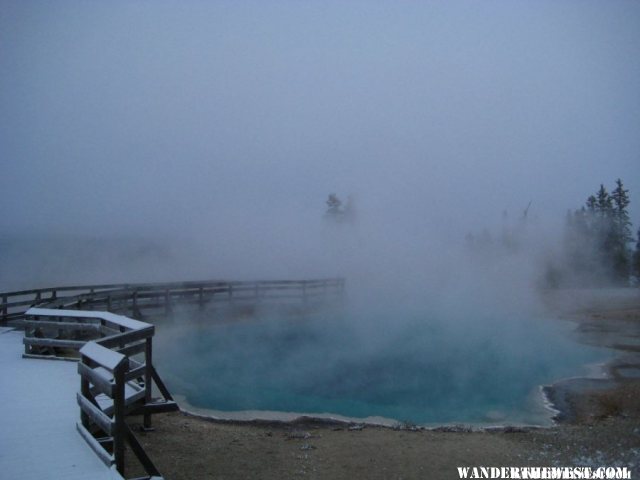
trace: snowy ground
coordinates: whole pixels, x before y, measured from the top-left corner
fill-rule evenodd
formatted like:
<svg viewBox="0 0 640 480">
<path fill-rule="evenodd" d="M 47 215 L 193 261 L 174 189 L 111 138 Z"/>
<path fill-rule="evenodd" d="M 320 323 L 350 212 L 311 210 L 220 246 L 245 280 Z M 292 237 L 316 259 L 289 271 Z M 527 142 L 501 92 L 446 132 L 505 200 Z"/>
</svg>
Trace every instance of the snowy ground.
<svg viewBox="0 0 640 480">
<path fill-rule="evenodd" d="M 0 328 L 0 441 L 0 477 L 8 479 L 12 478 L 45 480 L 106 479 L 115 480 L 121 478 L 116 472 L 107 468 L 98 458 L 76 431 L 76 422 L 80 417 L 75 395 L 79 387 L 79 378 L 75 362 L 27 359 L 21 358 L 23 332 Z"/>
</svg>

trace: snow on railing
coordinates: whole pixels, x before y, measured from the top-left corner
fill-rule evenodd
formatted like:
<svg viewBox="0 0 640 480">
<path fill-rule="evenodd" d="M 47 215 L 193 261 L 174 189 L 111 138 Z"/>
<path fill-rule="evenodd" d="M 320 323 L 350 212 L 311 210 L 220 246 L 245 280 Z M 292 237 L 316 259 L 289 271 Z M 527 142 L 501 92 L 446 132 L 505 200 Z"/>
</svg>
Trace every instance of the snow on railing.
<svg viewBox="0 0 640 480">
<path fill-rule="evenodd" d="M 82 384 L 77 399 L 80 410 L 80 421 L 77 425 L 78 431 L 105 464 L 115 467 L 122 476 L 125 471 L 125 444 L 129 445 L 131 450 L 147 472 L 148 479 L 159 477 L 159 473 L 125 421 L 125 415 L 143 415 L 143 428 L 151 428 L 151 414 L 178 410 L 177 406 L 152 364 L 152 340 L 154 333 L 154 325 L 107 312 L 31 308 L 26 313 L 28 319 L 25 323 L 25 349 L 29 349 L 26 357 L 51 358 L 42 352 L 34 353 L 33 348 L 45 349 L 78 348 L 80 358 L 78 368 Z M 91 340 L 59 340 L 34 336 L 33 331 L 60 330 L 92 336 Z M 152 399 L 153 383 L 163 395 L 161 399 Z"/>
<path fill-rule="evenodd" d="M 78 431 L 106 464 L 113 465 L 124 476 L 124 446 L 126 442 L 148 474 L 148 479 L 159 477 L 157 470 L 124 420 L 125 415 L 144 415 L 144 428 L 151 428 L 151 414 L 179 409 L 153 366 L 152 349 L 153 325 L 114 312 L 122 313 L 141 318 L 143 310 L 161 309 L 170 314 L 174 303 L 196 304 L 202 308 L 220 302 L 236 305 L 256 304 L 267 301 L 282 302 L 300 302 L 306 306 L 332 299 L 341 300 L 344 294 L 344 280 L 339 278 L 326 279 L 236 282 L 219 281 L 137 284 L 112 284 L 56 287 L 0 293 L 0 325 L 15 322 L 24 326 L 24 357 L 72 360 L 79 360 L 78 369 L 81 379 L 81 388 L 77 398 L 81 411 L 81 421 L 77 424 Z M 152 399 L 153 383 L 163 396 L 158 400 Z M 109 311 L 95 311 L 101 307 Z"/>
</svg>

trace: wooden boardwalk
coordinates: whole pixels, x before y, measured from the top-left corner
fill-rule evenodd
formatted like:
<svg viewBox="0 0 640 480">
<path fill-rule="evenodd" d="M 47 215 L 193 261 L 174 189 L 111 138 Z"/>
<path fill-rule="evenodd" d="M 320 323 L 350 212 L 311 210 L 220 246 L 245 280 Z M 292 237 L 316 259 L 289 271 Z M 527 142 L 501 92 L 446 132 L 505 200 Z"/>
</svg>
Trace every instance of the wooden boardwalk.
<svg viewBox="0 0 640 480">
<path fill-rule="evenodd" d="M 68 480 L 122 480 L 117 472 L 106 467 L 77 432 L 76 423 L 79 418 L 79 409 L 75 398 L 80 384 L 76 362 L 47 360 L 23 359 L 23 332 L 0 328 L 0 477 L 27 480 L 63 479 Z"/>
</svg>

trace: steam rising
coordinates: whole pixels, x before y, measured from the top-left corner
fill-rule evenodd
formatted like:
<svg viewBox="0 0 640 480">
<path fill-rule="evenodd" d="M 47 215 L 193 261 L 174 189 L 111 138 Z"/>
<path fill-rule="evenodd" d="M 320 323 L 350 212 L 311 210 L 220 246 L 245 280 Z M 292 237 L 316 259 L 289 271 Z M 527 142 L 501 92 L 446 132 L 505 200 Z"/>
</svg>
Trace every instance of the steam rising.
<svg viewBox="0 0 640 480">
<path fill-rule="evenodd" d="M 413 320 L 436 321 L 464 336 L 493 330 L 522 341 L 523 320 L 545 316 L 538 294 L 546 271 L 561 247 L 563 213 L 582 204 L 595 185 L 621 177 L 632 194 L 631 219 L 638 226 L 636 195 L 640 192 L 640 90 L 636 87 L 640 72 L 640 4 L 636 2 L 336 2 L 58 2 L 4 2 L 0 18 L 0 151 L 3 200 L 0 204 L 0 290 L 60 284 L 211 279 L 346 278 L 351 321 L 345 329 L 359 348 L 374 348 L 385 339 L 401 340 L 416 328 Z M 325 217 L 325 200 L 330 193 L 355 199 L 353 221 L 335 223 Z"/>
<path fill-rule="evenodd" d="M 386 232 L 397 231 L 401 240 L 424 231 L 445 241 L 498 224 L 502 212 L 518 213 L 533 199 L 532 213 L 553 219 L 578 204 L 599 184 L 621 176 L 632 193 L 640 191 L 637 159 L 640 95 L 637 90 L 640 7 L 633 2 L 496 2 L 418 3 L 410 5 L 330 2 L 248 2 L 241 5 L 197 2 L 112 2 L 102 5 L 64 0 L 57 2 L 13 2 L 4 6 L 0 26 L 2 50 L 0 57 L 0 147 L 4 199 L 0 212 L 3 232 L 49 232 L 104 236 L 120 235 L 194 241 L 242 265 L 275 254 L 278 260 L 301 248 L 310 225 L 321 215 L 327 194 L 356 195 L 361 213 L 380 218 Z"/>
<path fill-rule="evenodd" d="M 460 304 L 459 294 L 468 302 L 526 304 L 520 293 L 531 289 L 562 240 L 560 225 L 565 211 L 581 204 L 594 186 L 611 178 L 623 177 L 632 196 L 640 190 L 637 159 L 640 95 L 637 90 L 640 7 L 633 2 L 504 2 L 439 4 L 250 2 L 243 5 L 123 2 L 106 5 L 63 1 L 54 4 L 14 2 L 5 6 L 0 22 L 2 49 L 0 57 L 0 148 L 4 201 L 0 204 L 1 282 L 4 289 L 58 283 L 215 278 L 301 278 L 346 275 L 353 300 Z M 323 219 L 326 197 L 331 193 L 356 199 L 357 222 L 332 229 Z M 487 230 L 497 240 L 504 228 L 518 230 L 519 250 L 483 247 L 470 256 L 464 237 Z M 515 226 L 530 200 L 529 221 L 523 234 Z M 631 221 L 638 217 L 632 200 Z"/>
</svg>

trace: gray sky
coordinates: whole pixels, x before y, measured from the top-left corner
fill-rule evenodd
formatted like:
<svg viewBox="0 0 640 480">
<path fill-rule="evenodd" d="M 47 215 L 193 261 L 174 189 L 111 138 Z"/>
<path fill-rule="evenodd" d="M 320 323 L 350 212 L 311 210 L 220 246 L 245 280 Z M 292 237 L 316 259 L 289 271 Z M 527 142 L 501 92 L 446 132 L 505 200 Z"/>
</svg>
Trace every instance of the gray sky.
<svg viewBox="0 0 640 480">
<path fill-rule="evenodd" d="M 160 234 L 212 235 L 222 230 L 240 236 L 270 229 L 289 233 L 322 216 L 327 193 L 355 194 L 362 215 L 387 217 L 399 229 L 417 225 L 457 235 L 499 220 L 502 210 L 518 213 L 533 199 L 532 211 L 541 217 L 560 218 L 568 208 L 578 207 L 603 181 L 609 189 L 620 176 L 631 191 L 634 232 L 640 221 L 640 1 L 345 2 L 341 1 L 202 2 L 190 1 L 0 1 L 0 144 L 1 174 L 0 233 L 47 229 L 85 234 Z"/>
</svg>

